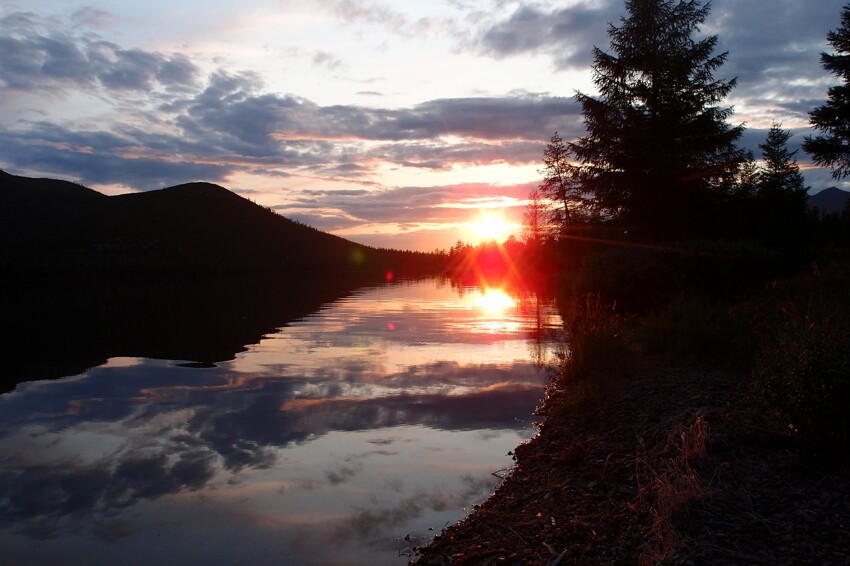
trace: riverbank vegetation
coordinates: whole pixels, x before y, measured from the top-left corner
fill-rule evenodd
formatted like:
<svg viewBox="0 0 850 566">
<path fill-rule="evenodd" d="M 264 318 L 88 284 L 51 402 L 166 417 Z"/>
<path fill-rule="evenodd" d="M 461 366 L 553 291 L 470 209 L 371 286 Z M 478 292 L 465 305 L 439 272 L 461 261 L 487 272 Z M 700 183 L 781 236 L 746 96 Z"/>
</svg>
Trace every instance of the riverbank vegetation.
<svg viewBox="0 0 850 566">
<path fill-rule="evenodd" d="M 774 280 L 732 297 L 689 292 L 642 311 L 620 309 L 592 294 L 569 302 L 564 311 L 569 341 L 538 413 L 545 417 L 537 437 L 514 450 L 515 467 L 505 482 L 465 520 L 443 531 L 419 558 L 421 564 L 584 564 L 847 563 L 850 474 L 848 463 L 849 362 L 850 262 L 837 259 L 804 273 Z"/>
<path fill-rule="evenodd" d="M 626 17 L 610 30 L 610 50 L 594 49 L 593 78 L 599 95 L 578 94 L 588 134 L 568 142 L 555 132 L 543 155 L 543 182 L 528 198 L 525 242 L 527 249 L 548 250 L 543 264 L 556 276 L 567 339 L 540 413 L 546 417 L 538 437 L 516 449 L 514 471 L 493 497 L 423 550 L 422 564 L 735 563 L 847 563 L 850 505 L 850 208 L 829 216 L 807 208 L 807 190 L 789 142 L 792 133 L 774 122 L 756 156 L 736 146 L 745 126 L 727 124 L 732 110 L 721 104 L 736 82 L 714 78 L 729 54 L 714 54 L 717 36 L 694 36 L 708 16 L 709 4 L 675 0 L 626 0 Z M 823 65 L 844 81 L 829 91 L 829 103 L 811 112 L 814 127 L 827 134 L 805 142 L 817 163 L 833 167 L 837 180 L 847 175 L 846 100 L 850 4 L 828 39 L 836 54 L 824 54 Z"/>
</svg>

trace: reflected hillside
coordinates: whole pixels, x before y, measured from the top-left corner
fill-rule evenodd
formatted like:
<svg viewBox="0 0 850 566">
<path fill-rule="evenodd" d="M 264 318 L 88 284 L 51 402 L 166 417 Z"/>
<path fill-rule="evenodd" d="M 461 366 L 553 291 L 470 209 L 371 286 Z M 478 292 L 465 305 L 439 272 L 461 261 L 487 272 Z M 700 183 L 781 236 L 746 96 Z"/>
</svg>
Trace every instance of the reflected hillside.
<svg viewBox="0 0 850 566">
<path fill-rule="evenodd" d="M 370 283 L 366 278 L 343 282 L 339 278 L 278 276 L 262 278 L 235 277 L 211 279 L 179 279 L 107 284 L 70 282 L 30 283 L 11 286 L 0 298 L 7 338 L 1 345 L 6 366 L 0 388 L 6 392 L 20 382 L 74 375 L 114 357 L 138 357 L 181 360 L 203 367 L 231 359 L 248 345 L 257 343 L 266 334 L 317 311 L 322 305 L 348 295 L 360 285 Z"/>
</svg>

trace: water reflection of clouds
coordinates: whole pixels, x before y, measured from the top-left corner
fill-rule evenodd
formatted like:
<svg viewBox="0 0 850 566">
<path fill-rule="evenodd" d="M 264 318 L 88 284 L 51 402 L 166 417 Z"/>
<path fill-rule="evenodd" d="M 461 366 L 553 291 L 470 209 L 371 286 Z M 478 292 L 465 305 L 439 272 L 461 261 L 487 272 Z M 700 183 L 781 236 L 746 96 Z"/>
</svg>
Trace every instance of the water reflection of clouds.
<svg viewBox="0 0 850 566">
<path fill-rule="evenodd" d="M 291 404 L 297 396 L 297 380 L 265 380 L 261 389 L 222 391 L 218 386 L 224 378 L 213 379 L 178 367 L 166 372 L 184 383 L 163 385 L 162 367 L 155 367 L 147 380 L 139 373 L 131 381 L 148 395 L 129 390 L 128 383 L 103 376 L 103 382 L 89 385 L 99 392 L 99 401 L 62 398 L 58 390 L 67 389 L 84 396 L 84 382 L 55 383 L 52 390 L 40 389 L 46 406 L 20 406 L 17 415 L 27 414 L 18 425 L 39 420 L 55 432 L 85 424 L 114 422 L 131 435 L 147 431 L 162 439 L 158 448 L 128 452 L 89 463 L 59 461 L 30 466 L 6 456 L 0 478 L 0 525 L 16 525 L 20 532 L 39 537 L 55 536 L 76 517 L 105 516 L 143 500 L 200 488 L 213 478 L 218 466 L 232 473 L 272 467 L 279 447 L 311 440 L 330 431 L 358 431 L 416 424 L 446 430 L 504 429 L 520 426 L 512 416 L 535 404 L 540 395 L 539 382 L 534 382 L 527 366 L 463 368 L 454 364 L 419 367 L 387 379 L 397 394 L 378 398 L 343 398 L 339 384 L 328 383 L 324 389 L 308 388 L 311 399 L 303 405 Z M 440 387 L 458 387 L 454 393 L 413 393 L 404 391 L 436 371 L 445 378 Z M 351 462 L 326 471 L 325 479 L 332 484 L 344 483 L 362 469 L 362 464 Z M 520 376 L 519 383 L 505 385 L 506 373 Z M 6 435 L 11 434 L 15 425 L 6 417 L 3 428 Z M 195 378 L 213 386 L 211 390 L 192 383 Z M 168 395 L 173 388 L 182 389 L 183 395 Z M 382 438 L 375 443 L 389 443 L 392 439 Z M 68 406 L 78 407 L 75 411 L 60 410 Z M 18 399 L 24 405 L 25 398 L 17 396 L 7 402 Z M 162 395 L 150 395 L 151 390 L 162 391 Z M 157 398 L 160 403 L 139 402 Z M 170 418 L 177 411 L 183 416 Z M 154 426 L 157 416 L 162 422 Z"/>
<path fill-rule="evenodd" d="M 481 338 L 457 319 L 466 306 L 445 314 L 442 298 L 419 306 L 421 314 L 401 308 L 376 314 L 380 301 L 360 307 L 354 298 L 274 333 L 233 360 L 213 368 L 195 369 L 157 360 L 118 359 L 70 380 L 25 385 L 0 399 L 0 527 L 37 537 L 54 537 L 63 532 L 85 529 L 106 540 L 132 535 L 137 524 L 120 519 L 122 510 L 139 503 L 170 498 L 180 493 L 198 491 L 220 506 L 238 494 L 247 499 L 284 498 L 263 503 L 277 508 L 239 512 L 293 532 L 303 528 L 306 538 L 339 541 L 369 538 L 419 517 L 457 517 L 457 509 L 488 494 L 495 484 L 488 472 L 471 476 L 472 463 L 454 456 L 498 439 L 506 431 L 512 431 L 505 452 L 516 444 L 517 431 L 529 425 L 526 416 L 539 401 L 545 377 L 527 357 L 527 343 L 518 326 Z M 361 447 L 330 459 L 308 452 L 320 440 L 360 434 Z M 460 490 L 419 485 L 423 458 L 432 474 L 468 477 Z M 337 511 L 310 512 L 315 497 L 326 498 Z M 427 428 L 447 438 L 433 443 L 421 441 Z M 353 507 L 348 499 L 368 489 L 378 489 Z M 419 431 L 414 439 L 398 431 L 406 427 Z M 378 479 L 372 469 L 393 470 Z M 386 328 L 390 320 L 400 321 L 395 332 Z M 466 435 L 462 446 L 451 444 L 458 435 Z M 36 448 L 37 461 L 26 451 Z"/>
<path fill-rule="evenodd" d="M 463 474 L 460 478 L 461 485 L 459 490 L 454 491 L 432 490 L 416 490 L 402 498 L 395 499 L 391 505 L 383 505 L 355 508 L 345 515 L 334 520 L 326 520 L 321 523 L 310 522 L 299 529 L 300 535 L 319 543 L 345 543 L 353 539 L 368 540 L 385 531 L 397 529 L 399 525 L 407 524 L 413 520 L 422 518 L 428 514 L 433 515 L 457 510 L 481 500 L 493 491 L 498 484 L 498 480 L 492 476 L 476 477 L 470 474 Z M 432 528 L 439 529 L 443 524 L 434 524 Z"/>
<path fill-rule="evenodd" d="M 75 516 L 104 516 L 142 500 L 201 488 L 214 477 L 217 466 L 234 474 L 246 469 L 269 469 L 276 461 L 278 448 L 314 439 L 331 431 L 357 431 L 383 429 L 404 425 L 419 425 L 446 430 L 508 429 L 523 426 L 513 417 L 535 404 L 540 394 L 539 386 L 502 383 L 503 371 L 522 373 L 522 366 L 511 369 L 486 368 L 480 376 L 472 368 L 459 368 L 451 381 L 463 384 L 476 383 L 480 386 L 455 395 L 402 393 L 406 383 L 419 378 L 416 371 L 397 377 L 398 395 L 380 398 L 326 398 L 282 411 L 282 400 L 292 394 L 291 380 L 276 381 L 275 386 L 245 392 L 197 391 L 181 400 L 182 409 L 171 406 L 145 406 L 144 416 L 126 405 L 127 386 L 110 379 L 101 385 L 114 384 L 119 411 L 114 410 L 107 391 L 101 390 L 101 401 L 78 414 L 61 413 L 55 417 L 53 431 L 57 433 L 81 423 L 106 422 L 112 419 L 125 426 L 129 435 L 155 430 L 158 440 L 155 444 L 88 463 L 63 461 L 27 466 L 24 460 L 12 454 L 3 458 L 3 472 L 0 476 L 0 524 L 17 527 L 31 536 L 53 536 Z M 325 480 L 335 485 L 349 480 L 363 468 L 354 458 L 326 471 Z M 177 409 L 183 413 L 190 406 L 189 418 L 164 419 L 156 428 L 150 425 L 154 410 L 163 411 L 159 416 L 167 417 Z M 360 456 L 391 455 L 391 450 L 373 450 Z M 394 438 L 374 438 L 375 445 L 392 445 Z M 5 434 L 12 433 L 6 421 Z M 56 388 L 73 384 L 55 383 Z"/>
<path fill-rule="evenodd" d="M 447 394 L 473 396 L 508 382 L 539 392 L 543 378 L 535 366 L 528 362 L 464 365 L 449 360 L 407 367 L 402 371 L 389 375 L 375 374 L 373 366 L 366 361 L 357 361 L 342 368 L 317 369 L 314 375 L 307 377 L 260 375 L 243 375 L 223 369 L 195 370 L 171 366 L 161 361 L 123 369 L 118 380 L 109 367 L 91 370 L 88 379 L 45 383 L 26 394 L 2 396 L 2 436 L 29 422 L 58 429 L 69 427 L 81 422 L 117 422 L 133 416 L 135 420 L 147 422 L 160 413 L 173 411 L 180 407 L 212 410 L 227 413 L 247 404 L 258 415 L 273 416 L 290 401 L 302 399 L 341 402 L 350 397 L 352 403 L 362 404 L 364 397 L 379 395 L 373 402 L 379 405 L 386 397 L 409 398 L 429 398 Z"/>
<path fill-rule="evenodd" d="M 0 525 L 37 538 L 49 538 L 58 535 L 62 530 L 75 527 L 73 521 L 95 517 L 106 518 L 113 516 L 116 510 L 129 507 L 144 499 L 155 499 L 163 495 L 202 488 L 214 475 L 214 459 L 208 451 L 190 449 L 171 458 L 163 452 L 130 451 L 117 458 L 110 458 L 87 464 L 71 461 L 65 461 L 50 465 L 21 465 L 14 456 L 3 458 L 3 470 L 0 474 Z"/>
</svg>

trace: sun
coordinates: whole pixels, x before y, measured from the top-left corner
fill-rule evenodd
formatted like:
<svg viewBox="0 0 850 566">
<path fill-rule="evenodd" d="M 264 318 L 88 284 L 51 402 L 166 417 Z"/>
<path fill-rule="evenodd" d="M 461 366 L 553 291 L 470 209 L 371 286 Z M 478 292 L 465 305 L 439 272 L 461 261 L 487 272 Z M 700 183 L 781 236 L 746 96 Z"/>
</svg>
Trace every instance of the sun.
<svg viewBox="0 0 850 566">
<path fill-rule="evenodd" d="M 488 241 L 493 240 L 500 242 L 508 236 L 514 226 L 504 219 L 500 214 L 487 212 L 488 213 L 482 213 L 480 219 L 476 222 L 470 224 L 468 229 L 482 241 Z"/>
</svg>

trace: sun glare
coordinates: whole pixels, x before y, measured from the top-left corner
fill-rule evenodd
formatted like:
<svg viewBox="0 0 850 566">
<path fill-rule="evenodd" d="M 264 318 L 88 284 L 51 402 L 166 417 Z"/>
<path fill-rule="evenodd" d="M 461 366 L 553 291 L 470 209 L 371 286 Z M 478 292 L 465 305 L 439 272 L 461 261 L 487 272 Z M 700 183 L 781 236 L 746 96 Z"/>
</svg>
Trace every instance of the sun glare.
<svg viewBox="0 0 850 566">
<path fill-rule="evenodd" d="M 491 314 L 501 314 L 506 310 L 515 306 L 516 302 L 508 293 L 500 289 L 485 289 L 482 293 L 476 300 L 476 305 L 484 312 Z"/>
<path fill-rule="evenodd" d="M 482 241 L 494 240 L 500 242 L 508 236 L 513 226 L 508 222 L 499 214 L 487 212 L 482 214 L 478 221 L 469 225 L 471 232 Z"/>
</svg>

